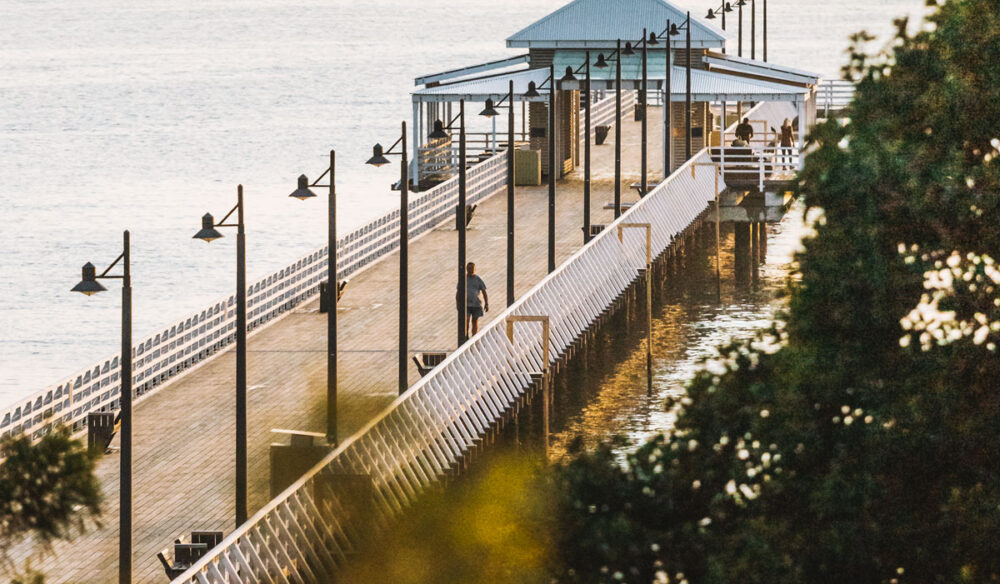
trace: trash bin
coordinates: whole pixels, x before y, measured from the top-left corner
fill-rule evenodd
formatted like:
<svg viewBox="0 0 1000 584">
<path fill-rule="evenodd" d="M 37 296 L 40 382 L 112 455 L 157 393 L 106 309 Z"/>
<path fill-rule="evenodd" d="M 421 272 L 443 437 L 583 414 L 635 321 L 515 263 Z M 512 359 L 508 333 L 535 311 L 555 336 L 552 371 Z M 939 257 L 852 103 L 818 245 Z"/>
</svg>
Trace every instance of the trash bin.
<svg viewBox="0 0 1000 584">
<path fill-rule="evenodd" d="M 329 286 L 327 281 L 321 281 L 319 284 L 320 297 L 319 308 L 319 313 L 327 313 L 329 310 Z"/>
<path fill-rule="evenodd" d="M 595 129 L 595 145 L 602 145 L 605 141 L 608 135 L 610 130 L 610 126 L 604 125 L 606 126 L 597 126 Z"/>
</svg>

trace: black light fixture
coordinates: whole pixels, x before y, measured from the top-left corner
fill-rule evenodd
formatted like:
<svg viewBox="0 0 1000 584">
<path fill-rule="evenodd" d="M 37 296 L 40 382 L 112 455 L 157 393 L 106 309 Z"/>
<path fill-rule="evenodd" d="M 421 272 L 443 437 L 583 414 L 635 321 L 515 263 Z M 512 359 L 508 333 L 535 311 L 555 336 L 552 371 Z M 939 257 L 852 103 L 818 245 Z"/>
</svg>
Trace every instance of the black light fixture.
<svg viewBox="0 0 1000 584">
<path fill-rule="evenodd" d="M 399 187 L 400 198 L 399 211 L 399 318 L 398 351 L 397 355 L 398 393 L 403 395 L 408 387 L 407 365 L 408 361 L 408 253 L 409 231 L 409 177 L 408 173 L 409 159 L 406 141 L 407 136 L 406 123 L 402 121 L 400 137 L 385 152 L 378 142 L 373 148 L 373 155 L 366 163 L 378 167 L 390 164 L 385 155 L 392 155 L 401 157 Z M 399 151 L 394 150 L 399 146 Z"/>
<path fill-rule="evenodd" d="M 119 545 L 118 584 L 132 584 L 133 550 L 132 493 L 133 489 L 132 464 L 132 403 L 133 399 L 132 382 L 133 378 L 132 359 L 132 300 L 130 266 L 130 236 L 127 230 L 123 232 L 123 252 L 98 276 L 94 265 L 88 262 L 82 268 L 82 280 L 72 290 L 90 296 L 105 289 L 98 279 L 118 279 L 122 280 L 120 377 L 119 398 L 120 441 L 119 500 Z M 121 275 L 109 275 L 110 271 L 121 262 Z"/>
<path fill-rule="evenodd" d="M 634 55 L 635 53 L 632 47 L 632 46 L 631 42 L 626 42 L 625 45 L 624 49 L 622 50 L 622 54 L 628 56 Z"/>
<path fill-rule="evenodd" d="M 647 43 L 650 46 L 655 46 L 659 44 L 659 41 L 655 32 L 651 32 L 650 31 L 649 36 Z"/>
<path fill-rule="evenodd" d="M 389 164 L 391 162 L 385 157 L 382 145 L 377 143 L 373 148 L 373 156 L 365 162 L 367 164 L 379 167 Z"/>
<path fill-rule="evenodd" d="M 298 177 L 298 184 L 296 190 L 292 192 L 289 196 L 300 200 L 304 200 L 318 196 L 310 190 L 307 176 L 303 174 Z"/>
<path fill-rule="evenodd" d="M 671 24 L 669 32 L 669 36 L 679 36 L 680 34 L 680 30 L 679 30 L 677 25 L 675 24 Z"/>
<path fill-rule="evenodd" d="M 716 17 L 714 11 L 711 9 L 709 9 L 707 14 L 705 18 L 709 20 L 715 19 Z"/>
<path fill-rule="evenodd" d="M 82 278 L 80 282 L 71 289 L 71 291 L 78 292 L 90 296 L 99 292 L 106 291 L 105 287 L 96 280 L 96 268 L 92 263 L 88 262 L 82 268 Z"/>
<path fill-rule="evenodd" d="M 729 2 L 725 2 L 723 10 L 728 13 L 728 12 L 732 12 L 733 10 L 732 4 Z"/>
<path fill-rule="evenodd" d="M 337 279 L 337 271 L 338 265 L 336 221 L 336 153 L 332 149 L 329 153 L 329 165 L 315 181 L 311 183 L 305 174 L 299 176 L 297 188 L 289 196 L 303 201 L 318 196 L 310 189 L 314 187 L 328 187 L 328 231 L 327 282 L 326 297 L 322 299 L 327 301 L 327 429 L 326 434 L 329 445 L 336 445 L 338 441 L 337 420 L 337 303 L 343 286 Z M 327 176 L 328 184 L 324 185 L 319 182 Z"/>
<path fill-rule="evenodd" d="M 597 58 L 597 60 L 593 67 L 600 69 L 604 69 L 609 66 L 607 62 L 603 53 L 600 53 Z"/>
<path fill-rule="evenodd" d="M 192 237 L 210 242 L 223 237 L 216 227 L 237 228 L 236 249 L 236 376 L 235 399 L 235 524 L 238 528 L 248 519 L 248 510 L 247 383 L 247 336 L 246 235 L 245 231 L 243 187 L 241 183 L 237 188 L 237 203 L 217 224 L 209 212 L 202 217 L 202 228 Z M 235 212 L 236 222 L 227 223 Z"/>
<path fill-rule="evenodd" d="M 498 116 L 499 112 L 495 109 L 493 100 L 488 97 L 485 103 L 485 108 L 481 111 L 479 115 L 486 117 L 491 118 Z"/>
<path fill-rule="evenodd" d="M 435 120 L 434 125 L 434 130 L 430 133 L 428 137 L 432 139 L 447 139 L 451 137 L 444 129 L 444 123 L 440 120 Z"/>
<path fill-rule="evenodd" d="M 560 81 L 576 81 L 577 79 L 574 74 L 573 70 L 571 66 L 567 66 L 565 73 L 563 77 L 561 77 Z"/>
<path fill-rule="evenodd" d="M 530 81 L 528 85 L 528 89 L 523 96 L 530 98 L 539 97 L 540 93 L 537 91 L 537 87 L 535 81 Z"/>
<path fill-rule="evenodd" d="M 202 229 L 197 232 L 193 237 L 194 238 L 209 242 L 222 238 L 223 234 L 216 229 L 214 219 L 210 213 L 206 213 L 202 219 Z"/>
</svg>

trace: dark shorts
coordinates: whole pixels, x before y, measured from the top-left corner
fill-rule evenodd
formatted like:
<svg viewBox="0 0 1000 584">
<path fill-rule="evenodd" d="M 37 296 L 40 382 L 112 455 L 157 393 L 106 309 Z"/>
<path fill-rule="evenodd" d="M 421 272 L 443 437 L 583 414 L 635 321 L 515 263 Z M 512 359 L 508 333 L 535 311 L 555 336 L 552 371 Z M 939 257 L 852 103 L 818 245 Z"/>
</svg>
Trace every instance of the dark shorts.
<svg viewBox="0 0 1000 584">
<path fill-rule="evenodd" d="M 473 307 L 469 306 L 471 307 L 467 307 L 467 314 L 473 318 L 481 318 L 484 316 L 483 307 Z"/>
</svg>

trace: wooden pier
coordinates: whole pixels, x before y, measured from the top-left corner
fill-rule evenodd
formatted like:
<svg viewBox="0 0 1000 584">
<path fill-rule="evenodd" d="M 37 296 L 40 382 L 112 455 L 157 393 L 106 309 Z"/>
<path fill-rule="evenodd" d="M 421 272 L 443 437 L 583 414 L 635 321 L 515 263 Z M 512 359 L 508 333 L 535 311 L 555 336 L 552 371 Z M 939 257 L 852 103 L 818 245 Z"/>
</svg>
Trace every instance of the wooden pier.
<svg viewBox="0 0 1000 584">
<path fill-rule="evenodd" d="M 134 575 L 136 584 L 168 581 L 155 555 L 178 537 L 193 530 L 234 530 L 234 355 L 230 349 L 138 402 L 134 415 Z M 318 299 L 300 306 L 250 337 L 248 353 L 249 465 L 249 505 L 251 514 L 269 501 L 269 444 L 277 439 L 270 431 L 278 427 L 317 432 L 325 429 L 326 317 L 318 313 Z M 339 397 L 341 439 L 353 434 L 396 398 L 398 255 L 393 253 L 351 281 L 339 305 Z M 457 235 L 452 222 L 446 222 L 410 245 L 410 345 L 412 353 L 455 350 L 455 312 L 454 302 Z M 99 462 L 97 471 L 105 498 L 102 526 L 66 542 L 55 542 L 52 553 L 31 563 L 53 583 L 112 582 L 117 576 L 118 456 L 108 454 Z M 506 198 L 502 191 L 480 204 L 468 232 L 468 255 L 487 284 L 492 301 L 483 326 L 504 310 Z M 547 195 L 546 186 L 516 188 L 516 291 L 520 297 L 546 275 Z M 557 263 L 562 263 L 582 246 L 582 184 L 579 170 L 557 183 Z M 611 223 L 613 212 L 602 207 L 613 198 L 613 140 L 593 149 L 595 168 L 591 211 L 594 223 Z M 637 179 L 639 166 L 639 123 L 627 119 L 623 125 L 623 201 L 633 202 L 639 197 L 627 184 Z M 10 552 L 19 565 L 37 549 L 29 541 Z M 655 178 L 662 173 L 651 155 L 650 174 Z M 408 372 L 411 384 L 419 378 L 415 366 Z M 650 110 L 650 124 L 658 114 Z"/>
</svg>

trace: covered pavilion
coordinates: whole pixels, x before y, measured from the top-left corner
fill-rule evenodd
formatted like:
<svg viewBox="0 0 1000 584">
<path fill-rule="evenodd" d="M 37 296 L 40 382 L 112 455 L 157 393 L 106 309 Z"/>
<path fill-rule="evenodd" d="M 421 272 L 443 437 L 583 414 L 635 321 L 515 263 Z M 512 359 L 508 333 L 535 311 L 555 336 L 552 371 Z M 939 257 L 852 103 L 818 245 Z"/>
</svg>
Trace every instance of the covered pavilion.
<svg viewBox="0 0 1000 584">
<path fill-rule="evenodd" d="M 467 116 L 477 114 L 487 99 L 497 103 L 507 98 L 513 81 L 513 100 L 522 104 L 516 145 L 539 151 L 542 174 L 548 175 L 549 121 L 548 108 L 555 97 L 555 130 L 556 172 L 559 177 L 580 164 L 579 143 L 584 133 L 582 109 L 601 98 L 614 99 L 619 66 L 622 92 L 636 92 L 639 109 L 644 104 L 663 107 L 660 150 L 665 175 L 685 162 L 688 153 L 723 142 L 723 130 L 742 113 L 745 104 L 780 101 L 794 103 L 796 127 L 807 127 L 814 120 L 819 75 L 761 61 L 731 56 L 724 53 L 729 35 L 709 22 L 692 16 L 666 0 L 575 0 L 507 38 L 508 48 L 527 48 L 527 54 L 416 78 L 417 90 L 412 93 L 414 125 L 414 152 L 439 149 L 443 146 L 429 137 L 435 121 L 452 119 L 452 105 L 464 99 Z M 761 147 L 776 139 L 771 127 L 755 127 L 754 145 Z M 581 100 L 587 51 L 590 55 L 591 96 Z M 505 137 L 498 144 L 495 132 L 478 142 L 486 150 L 506 147 Z M 646 49 L 646 90 L 642 91 L 642 46 Z M 681 34 L 668 36 L 669 25 L 681 26 Z M 420 177 L 421 156 L 416 157 L 414 177 Z M 616 54 L 619 42 L 632 48 Z M 800 151 L 804 143 L 801 133 L 796 137 Z M 555 72 L 554 94 L 550 70 Z M 666 92 L 668 72 L 670 77 L 670 92 Z M 598 60 L 608 65 L 598 69 Z"/>
</svg>

